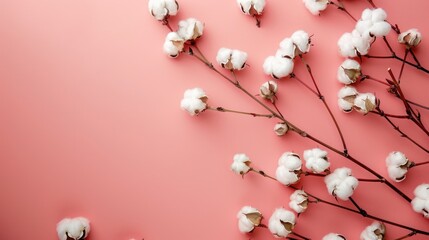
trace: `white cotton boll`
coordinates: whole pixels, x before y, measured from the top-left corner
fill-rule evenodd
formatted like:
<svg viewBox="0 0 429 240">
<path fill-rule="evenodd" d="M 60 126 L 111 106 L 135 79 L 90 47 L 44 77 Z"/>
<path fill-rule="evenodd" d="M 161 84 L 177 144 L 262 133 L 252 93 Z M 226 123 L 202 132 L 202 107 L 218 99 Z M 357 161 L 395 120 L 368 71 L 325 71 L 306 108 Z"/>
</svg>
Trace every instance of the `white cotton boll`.
<svg viewBox="0 0 429 240">
<path fill-rule="evenodd" d="M 364 229 L 361 234 L 360 237 L 361 240 L 380 240 L 384 239 L 385 231 L 385 227 L 383 223 L 379 222 L 373 222 L 372 224 Z"/>
<path fill-rule="evenodd" d="M 372 14 L 371 18 L 372 22 L 376 22 L 385 21 L 387 18 L 387 14 L 382 8 L 379 8 L 372 10 Z"/>
<path fill-rule="evenodd" d="M 190 40 L 195 40 L 200 37 L 201 37 L 203 33 L 204 27 L 203 23 L 198 20 L 194 18 L 188 18 L 188 19 L 180 21 L 178 25 L 179 27 L 178 31 L 177 32 L 183 39 L 187 41 Z"/>
<path fill-rule="evenodd" d="M 278 162 L 278 166 L 276 170 L 276 179 L 281 183 L 285 185 L 290 185 L 296 183 L 299 179 L 301 171 L 302 166 L 302 162 L 298 155 L 295 153 L 290 152 L 286 152 L 284 153 L 283 153 Z"/>
<path fill-rule="evenodd" d="M 335 233 L 330 233 L 326 235 L 321 239 L 324 240 L 345 240 L 347 239 L 343 236 L 339 234 Z"/>
<path fill-rule="evenodd" d="M 59 239 L 60 240 L 67 240 L 71 238 L 72 239 L 76 240 L 85 239 L 88 235 L 90 231 L 90 227 L 89 220 L 83 217 L 77 217 L 75 218 L 66 218 L 61 220 L 57 225 L 57 232 Z"/>
<path fill-rule="evenodd" d="M 273 101 L 276 93 L 277 93 L 278 89 L 278 86 L 276 82 L 272 81 L 268 81 L 264 83 L 260 86 L 260 96 L 266 99 Z"/>
<path fill-rule="evenodd" d="M 360 20 L 356 23 L 355 30 L 358 31 L 361 35 L 365 35 L 365 34 L 369 35 L 369 31 L 372 26 L 373 26 L 373 22 L 370 20 Z"/>
<path fill-rule="evenodd" d="M 360 64 L 356 61 L 351 59 L 346 59 L 339 67 L 337 73 L 337 79 L 342 83 L 347 85 L 350 84 L 355 83 L 361 76 L 361 68 Z"/>
<path fill-rule="evenodd" d="M 249 157 L 245 154 L 241 153 L 237 154 L 235 154 L 233 158 L 233 162 L 231 166 L 231 169 L 234 173 L 243 175 L 250 171 L 251 167 L 250 166 L 251 162 Z"/>
<path fill-rule="evenodd" d="M 243 13 L 250 15 L 261 15 L 264 9 L 266 3 L 265 0 L 237 0 L 237 2 L 241 9 Z"/>
<path fill-rule="evenodd" d="M 309 52 L 310 48 L 310 37 L 308 33 L 302 30 L 297 30 L 299 31 L 295 31 L 291 36 L 291 39 L 294 44 L 296 45 L 300 52 L 301 53 L 305 53 Z"/>
<path fill-rule="evenodd" d="M 239 50 L 234 50 L 226 48 L 220 48 L 216 57 L 217 62 L 224 68 L 230 70 L 239 70 L 243 69 L 247 60 L 247 53 Z"/>
<path fill-rule="evenodd" d="M 290 200 L 289 204 L 290 208 L 294 210 L 295 212 L 300 213 L 304 212 L 307 209 L 308 205 L 308 195 L 302 190 L 297 190 L 290 196 Z"/>
<path fill-rule="evenodd" d="M 411 29 L 401 33 L 398 37 L 398 41 L 403 44 L 405 44 L 410 47 L 419 45 L 419 44 L 421 41 L 422 37 L 420 32 L 416 29 Z"/>
<path fill-rule="evenodd" d="M 282 40 L 279 45 L 279 48 L 276 53 L 276 56 L 285 57 L 291 58 L 291 59 L 295 58 L 295 52 L 296 47 L 294 43 L 291 38 L 286 38 Z"/>
<path fill-rule="evenodd" d="M 355 189 L 357 188 L 358 184 L 358 180 L 354 177 L 351 174 L 351 169 L 343 167 L 344 168 L 338 168 L 332 173 L 326 176 L 324 180 L 327 187 L 329 193 L 335 197 L 337 197 L 343 200 L 347 200 L 352 196 Z"/>
<path fill-rule="evenodd" d="M 353 87 L 349 86 L 344 86 L 346 87 L 341 88 L 339 92 L 338 93 L 338 104 L 340 109 L 345 112 L 349 112 L 353 110 L 354 105 L 354 101 L 357 95 L 358 95 L 358 91 Z"/>
<path fill-rule="evenodd" d="M 418 186 L 417 186 L 415 190 L 414 191 L 415 198 L 414 198 L 411 203 L 414 211 L 423 214 L 424 218 L 429 218 L 429 184 L 422 184 Z"/>
<path fill-rule="evenodd" d="M 374 36 L 378 37 L 387 36 L 391 29 L 391 25 L 388 23 L 384 21 L 380 21 L 373 24 L 369 31 L 370 36 Z"/>
<path fill-rule="evenodd" d="M 173 16 L 177 14 L 179 7 L 178 3 L 174 0 L 149 0 L 148 5 L 149 12 L 153 15 L 156 19 L 161 21 L 165 19 L 169 16 Z"/>
<path fill-rule="evenodd" d="M 274 132 L 275 132 L 277 136 L 282 136 L 286 134 L 289 129 L 288 125 L 285 123 L 277 123 L 274 128 Z"/>
<path fill-rule="evenodd" d="M 206 105 L 208 99 L 204 91 L 200 88 L 195 88 L 191 89 L 185 90 L 184 97 L 181 101 L 180 105 L 182 109 L 187 111 L 191 116 L 197 115 L 201 112 L 207 108 L 207 103 Z"/>
<path fill-rule="evenodd" d="M 262 214 L 257 209 L 250 206 L 245 206 L 238 212 L 237 216 L 238 220 L 238 225 L 240 232 L 244 233 L 248 233 L 253 231 L 255 227 L 259 226 L 262 220 Z"/>
<path fill-rule="evenodd" d="M 327 7 L 329 3 L 329 1 L 327 0 L 303 0 L 304 3 L 306 8 L 314 15 L 319 15 L 321 11 L 325 10 Z"/>
<path fill-rule="evenodd" d="M 361 20 L 366 21 L 372 21 L 372 16 L 373 10 L 372 10 L 368 8 L 367 8 L 363 10 L 361 16 Z"/>
<path fill-rule="evenodd" d="M 369 112 L 374 110 L 376 106 L 376 98 L 374 94 L 370 93 L 359 93 L 355 99 L 354 102 L 354 106 L 356 110 L 364 114 L 366 114 Z"/>
<path fill-rule="evenodd" d="M 386 159 L 386 163 L 388 171 L 388 174 L 391 179 L 397 182 L 401 182 L 402 181 L 406 178 L 406 174 L 408 171 L 408 169 L 411 164 L 411 162 L 409 162 L 407 158 L 402 152 L 394 151 L 389 154 Z"/>
<path fill-rule="evenodd" d="M 294 227 L 296 222 L 296 218 L 293 212 L 287 210 L 283 208 L 279 208 L 274 211 L 274 212 L 270 218 L 269 221 L 268 227 L 270 231 L 275 237 L 279 237 L 286 238 L 292 231 Z"/>
<path fill-rule="evenodd" d="M 177 57 L 183 50 L 185 41 L 175 32 L 169 32 L 171 33 L 167 34 L 163 47 L 164 52 L 167 54 L 171 57 Z"/>
<path fill-rule="evenodd" d="M 285 58 L 273 56 L 270 56 L 265 59 L 263 66 L 264 72 L 269 75 L 270 75 L 274 78 L 279 79 L 285 77 L 289 75 L 293 72 L 294 64 L 292 60 L 288 58 Z"/>
<path fill-rule="evenodd" d="M 353 30 L 351 34 L 352 38 L 351 39 L 352 44 L 356 50 L 360 55 L 367 55 L 369 51 L 371 44 L 371 39 L 367 33 L 367 35 L 363 35 L 358 32 L 357 30 Z"/>
<path fill-rule="evenodd" d="M 330 166 L 330 164 L 327 157 L 327 152 L 322 150 L 318 148 L 313 148 L 315 149 L 305 150 L 304 153 L 304 158 L 306 161 L 306 168 L 310 170 L 315 173 L 320 173 L 324 172 L 328 170 Z"/>
<path fill-rule="evenodd" d="M 357 53 L 354 44 L 353 46 L 352 38 L 353 38 L 351 33 L 347 32 L 340 37 L 337 43 L 340 54 L 344 57 L 356 57 L 357 55 Z"/>
</svg>

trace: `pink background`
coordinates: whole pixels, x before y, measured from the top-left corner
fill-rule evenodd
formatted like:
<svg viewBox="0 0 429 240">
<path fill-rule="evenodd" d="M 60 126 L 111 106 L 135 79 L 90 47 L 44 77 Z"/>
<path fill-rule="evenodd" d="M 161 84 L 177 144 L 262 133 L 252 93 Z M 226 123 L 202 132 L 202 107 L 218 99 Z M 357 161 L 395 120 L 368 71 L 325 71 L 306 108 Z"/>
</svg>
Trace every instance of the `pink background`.
<svg viewBox="0 0 429 240">
<path fill-rule="evenodd" d="M 0 239 L 56 239 L 56 223 L 64 217 L 85 216 L 91 220 L 91 239 L 202 239 L 273 239 L 266 229 L 258 229 L 250 236 L 240 234 L 237 228 L 236 213 L 244 205 L 256 206 L 264 215 L 266 224 L 275 207 L 288 207 L 290 189 L 251 173 L 243 179 L 230 171 L 233 154 L 243 151 L 251 157 L 254 166 L 274 175 L 279 156 L 287 150 L 302 154 L 303 150 L 320 146 L 292 133 L 283 138 L 276 137 L 272 131 L 274 120 L 207 112 L 194 119 L 178 107 L 185 89 L 197 86 L 204 88 L 209 96 L 211 105 L 248 111 L 263 112 L 261 108 L 195 60 L 184 55 L 172 60 L 162 53 L 162 44 L 168 31 L 147 12 L 147 1 L 89 0 L 1 0 L 0 17 Z M 374 115 L 344 114 L 337 110 L 336 95 L 341 86 L 336 80 L 336 69 L 343 59 L 337 52 L 337 40 L 343 32 L 352 30 L 354 22 L 332 6 L 319 17 L 311 15 L 300 1 L 268 1 L 260 29 L 256 28 L 253 19 L 242 14 L 235 1 L 220 0 L 212 1 L 180 0 L 180 13 L 170 21 L 174 28 L 179 20 L 194 16 L 204 22 L 206 29 L 198 44 L 212 61 L 219 47 L 238 48 L 249 53 L 248 68 L 238 74 L 244 86 L 256 94 L 260 84 L 270 78 L 263 74 L 261 65 L 266 57 L 274 54 L 280 41 L 296 30 L 303 29 L 312 34 L 314 45 L 306 58 L 311 66 L 322 91 L 337 117 L 344 132 L 351 154 L 385 175 L 385 157 L 393 150 L 403 151 L 413 162 L 427 161 L 427 155 L 406 140 L 399 137 L 383 119 Z M 334 128 L 321 102 L 293 79 L 279 81 L 279 106 L 290 120 L 311 133 L 337 147 L 341 146 Z M 315 240 L 330 232 L 342 233 L 349 239 L 357 239 L 360 232 L 373 221 L 324 205 L 310 205 L 309 211 L 300 216 L 295 230 Z M 429 231 L 428 221 L 413 211 L 407 203 L 377 183 L 361 183 L 354 197 L 367 211 L 391 220 Z M 427 0 L 378 1 L 374 2 L 386 10 L 390 22 L 399 24 L 402 30 L 415 27 L 428 37 Z M 407 67 L 404 73 L 403 88 L 410 99 L 429 105 L 427 94 L 429 76 Z M 384 86 L 368 82 L 358 86 L 359 90 L 375 92 L 388 112 L 401 114 L 403 110 L 400 101 L 385 93 Z M 426 166 L 412 169 L 406 181 L 396 185 L 411 197 L 416 185 L 429 182 Z M 399 73 L 400 63 L 388 60 L 364 62 L 364 72 L 381 79 L 387 78 L 387 66 Z M 331 200 L 321 179 L 308 177 L 301 183 L 310 191 Z M 330 152 L 332 167 L 351 166 L 356 176 L 366 178 L 371 176 Z M 428 148 L 427 137 L 406 121 L 397 121 L 400 126 Z M 416 52 L 423 65 L 429 66 L 428 43 L 425 38 Z M 356 17 L 369 4 L 363 1 L 343 1 Z M 387 239 L 394 239 L 409 232 L 389 226 Z M 302 64 L 296 63 L 295 74 L 308 81 L 308 76 Z M 388 54 L 384 44 L 375 43 L 372 53 Z M 425 125 L 429 125 L 429 112 L 422 110 Z M 397 36 L 392 32 L 388 37 L 393 42 Z M 420 235 L 414 239 L 429 239 Z"/>
</svg>

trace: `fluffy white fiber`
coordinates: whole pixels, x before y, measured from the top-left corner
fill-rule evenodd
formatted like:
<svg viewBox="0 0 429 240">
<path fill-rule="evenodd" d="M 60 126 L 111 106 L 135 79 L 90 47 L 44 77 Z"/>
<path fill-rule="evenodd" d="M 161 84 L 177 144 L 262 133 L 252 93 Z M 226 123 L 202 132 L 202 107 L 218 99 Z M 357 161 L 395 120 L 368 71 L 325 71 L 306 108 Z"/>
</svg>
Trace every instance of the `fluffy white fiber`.
<svg viewBox="0 0 429 240">
<path fill-rule="evenodd" d="M 188 19 L 180 21 L 178 24 L 179 28 L 177 32 L 179 36 L 183 38 L 186 41 L 190 40 L 194 40 L 202 36 L 204 28 L 204 27 L 203 23 L 198 20 L 194 18 L 188 18 Z"/>
<path fill-rule="evenodd" d="M 339 198 L 345 201 L 349 199 L 353 194 L 354 190 L 357 188 L 358 184 L 358 180 L 354 177 L 351 174 L 351 169 L 344 167 L 342 168 L 338 168 L 332 173 L 328 175 L 324 178 L 329 193 L 334 196 Z"/>
<path fill-rule="evenodd" d="M 310 170 L 315 173 L 320 173 L 324 172 L 328 170 L 330 166 L 330 164 L 327 157 L 327 152 L 323 150 L 318 148 L 314 148 L 314 149 L 305 150 L 304 153 L 304 158 L 306 162 L 306 168 Z"/>
<path fill-rule="evenodd" d="M 245 52 L 238 50 L 225 48 L 221 48 L 218 52 L 216 58 L 217 62 L 224 68 L 230 70 L 240 70 L 244 68 L 247 60 L 248 54 Z"/>
<path fill-rule="evenodd" d="M 344 86 L 346 87 L 341 88 L 338 93 L 338 102 L 339 108 L 345 112 L 349 112 L 353 110 L 354 105 L 354 101 L 357 95 L 359 94 L 357 90 L 353 87 L 349 86 Z"/>
<path fill-rule="evenodd" d="M 356 61 L 352 59 L 346 59 L 338 68 L 337 75 L 337 79 L 342 83 L 348 85 L 356 82 L 359 78 L 361 75 L 361 68 L 360 64 Z"/>
<path fill-rule="evenodd" d="M 260 86 L 260 96 L 266 99 L 273 101 L 276 93 L 277 93 L 278 89 L 278 86 L 276 82 L 274 81 L 267 81 Z"/>
<path fill-rule="evenodd" d="M 245 154 L 241 153 L 237 153 L 239 154 L 235 154 L 233 158 L 233 162 L 231 166 L 231 170 L 235 173 L 237 174 L 241 174 L 241 175 L 246 173 L 251 169 L 250 166 L 251 162 L 249 157 Z"/>
<path fill-rule="evenodd" d="M 424 215 L 425 218 L 429 218 L 429 184 L 422 184 L 418 186 L 417 186 L 415 190 L 414 191 L 415 198 L 411 202 L 413 210 Z"/>
<path fill-rule="evenodd" d="M 254 230 L 254 228 L 260 224 L 262 219 L 262 214 L 257 209 L 250 206 L 245 206 L 238 212 L 237 216 L 238 220 L 238 227 L 241 233 L 248 233 Z"/>
<path fill-rule="evenodd" d="M 299 31 L 295 31 L 291 36 L 291 39 L 295 46 L 296 46 L 300 53 L 305 53 L 309 52 L 310 48 L 310 37 L 308 33 L 302 30 L 297 30 Z"/>
<path fill-rule="evenodd" d="M 300 213 L 304 212 L 307 209 L 308 205 L 308 195 L 302 190 L 296 190 L 290 197 L 289 207 L 295 211 L 295 212 Z"/>
<path fill-rule="evenodd" d="M 280 182 L 285 185 L 290 185 L 296 183 L 299 179 L 300 172 L 302 167 L 302 162 L 298 155 L 295 153 L 290 152 L 286 152 L 284 153 L 283 153 L 278 162 L 278 166 L 276 170 L 276 179 Z"/>
<path fill-rule="evenodd" d="M 412 46 L 416 46 L 421 42 L 422 36 L 420 32 L 418 30 L 414 28 L 415 29 L 410 29 L 406 31 L 401 33 L 398 37 L 398 41 L 403 44 L 405 44 L 411 47 Z"/>
<path fill-rule="evenodd" d="M 180 35 L 176 32 L 171 32 L 167 34 L 163 47 L 164 52 L 170 56 L 171 57 L 176 57 L 180 54 L 179 53 L 183 51 L 185 40 L 179 36 Z"/>
<path fill-rule="evenodd" d="M 184 97 L 181 101 L 180 105 L 182 109 L 187 111 L 191 116 L 197 115 L 208 107 L 206 103 L 208 99 L 204 91 L 200 88 L 195 88 L 191 89 L 185 90 Z"/>
<path fill-rule="evenodd" d="M 57 225 L 57 232 L 59 239 L 60 240 L 67 240 L 71 238 L 71 239 L 76 240 L 81 240 L 85 239 L 88 235 L 90 231 L 90 225 L 89 220 L 83 217 L 78 217 L 74 218 L 65 218 L 60 221 Z"/>
<path fill-rule="evenodd" d="M 289 129 L 287 124 L 285 123 L 279 123 L 275 124 L 274 128 L 274 132 L 275 132 L 277 136 L 282 136 L 286 134 L 286 133 Z"/>
<path fill-rule="evenodd" d="M 243 12 L 244 13 L 250 15 L 261 15 L 264 9 L 266 3 L 265 0 L 237 0 L 237 2 Z"/>
<path fill-rule="evenodd" d="M 329 3 L 329 1 L 327 0 L 303 0 L 304 3 L 306 8 L 314 15 L 319 15 L 321 11 L 325 10 L 327 7 Z"/>
<path fill-rule="evenodd" d="M 410 164 L 407 158 L 403 153 L 398 151 L 394 151 L 389 154 L 386 158 L 386 165 L 388 170 L 388 174 L 391 179 L 397 182 L 401 182 L 402 181 L 406 178 L 406 174 L 408 171 L 409 164 Z"/>
<path fill-rule="evenodd" d="M 335 233 L 330 233 L 326 235 L 321 239 L 324 240 L 345 240 L 347 239 L 343 236 L 339 234 Z"/>
<path fill-rule="evenodd" d="M 366 114 L 371 111 L 376 107 L 376 98 L 374 94 L 370 93 L 359 93 L 355 99 L 354 102 L 354 106 L 356 110 L 364 114 Z"/>
<path fill-rule="evenodd" d="M 294 64 L 295 63 L 291 60 L 292 59 L 275 56 L 270 56 L 265 59 L 265 60 L 263 64 L 263 68 L 265 73 L 268 75 L 270 75 L 274 78 L 279 79 L 285 77 L 289 75 L 293 72 Z"/>
<path fill-rule="evenodd" d="M 274 212 L 270 218 L 269 221 L 268 227 L 270 231 L 274 236 L 286 238 L 292 231 L 294 227 L 296 222 L 296 218 L 293 212 L 290 211 L 283 208 L 279 208 L 274 211 Z"/>
<path fill-rule="evenodd" d="M 169 16 L 172 16 L 177 14 L 179 7 L 179 6 L 175 0 L 149 0 L 148 5 L 149 12 L 153 15 L 156 19 L 161 21 L 165 19 Z"/>
<path fill-rule="evenodd" d="M 377 222 L 373 222 L 370 226 L 366 227 L 362 233 L 361 232 L 360 239 L 363 240 L 380 240 L 384 239 L 385 229 L 385 227 L 383 223 Z"/>
</svg>

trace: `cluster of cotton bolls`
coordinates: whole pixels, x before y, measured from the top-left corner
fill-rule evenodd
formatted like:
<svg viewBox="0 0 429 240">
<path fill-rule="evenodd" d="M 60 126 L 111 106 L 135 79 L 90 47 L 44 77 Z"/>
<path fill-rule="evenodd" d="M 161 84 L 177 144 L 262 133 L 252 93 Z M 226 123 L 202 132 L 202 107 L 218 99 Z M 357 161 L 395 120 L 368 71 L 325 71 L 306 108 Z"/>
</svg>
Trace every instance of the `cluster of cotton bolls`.
<svg viewBox="0 0 429 240">
<path fill-rule="evenodd" d="M 338 93 L 338 104 L 339 108 L 345 112 L 350 112 L 354 109 L 361 113 L 366 114 L 376 109 L 378 103 L 376 98 L 374 94 L 370 93 L 359 93 L 356 88 L 350 86 L 342 87 Z"/>
<path fill-rule="evenodd" d="M 309 52 L 311 44 L 311 39 L 308 33 L 302 30 L 298 30 L 292 34 L 290 38 L 286 38 L 281 41 L 279 45 L 279 48 L 274 56 L 270 56 L 266 58 L 263 64 L 263 68 L 265 73 L 272 76 L 273 78 L 278 79 L 283 78 L 289 76 L 293 72 L 294 64 L 293 60 L 297 56 Z"/>
<path fill-rule="evenodd" d="M 391 29 L 391 25 L 386 21 L 387 15 L 385 11 L 380 8 L 375 9 L 365 9 L 362 13 L 361 19 L 357 22 L 353 31 L 349 32 L 343 34 L 338 41 L 338 45 L 339 49 L 341 55 L 345 57 L 349 57 L 353 58 L 362 55 L 367 55 L 370 49 L 372 43 L 376 37 L 384 37 L 389 33 Z"/>
</svg>

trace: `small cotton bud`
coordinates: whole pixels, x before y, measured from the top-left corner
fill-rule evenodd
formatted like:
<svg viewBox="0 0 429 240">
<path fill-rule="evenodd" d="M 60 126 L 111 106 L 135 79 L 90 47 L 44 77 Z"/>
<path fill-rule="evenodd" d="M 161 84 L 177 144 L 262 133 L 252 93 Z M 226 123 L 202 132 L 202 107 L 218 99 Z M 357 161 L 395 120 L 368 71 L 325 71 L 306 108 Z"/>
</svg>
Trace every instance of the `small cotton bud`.
<svg viewBox="0 0 429 240">
<path fill-rule="evenodd" d="M 265 0 L 237 0 L 237 2 L 243 13 L 253 16 L 257 15 L 261 15 L 264 9 L 266 3 Z"/>
<path fill-rule="evenodd" d="M 288 58 L 284 58 L 275 56 L 268 56 L 270 57 L 266 58 L 263 64 L 263 68 L 265 73 L 272 76 L 274 78 L 279 79 L 285 77 L 289 75 L 293 72 L 294 64 L 292 60 Z"/>
<path fill-rule="evenodd" d="M 341 88 L 339 92 L 338 93 L 338 104 L 341 110 L 342 110 L 345 112 L 349 112 L 353 110 L 354 104 L 355 99 L 359 93 L 358 92 L 354 87 L 346 86 L 342 88 Z"/>
<path fill-rule="evenodd" d="M 415 190 L 414 191 L 415 198 L 411 202 L 413 210 L 418 213 L 422 213 L 425 218 L 429 218 L 429 184 L 422 184 L 418 186 L 417 186 Z"/>
<path fill-rule="evenodd" d="M 233 158 L 233 162 L 231 166 L 231 170 L 235 173 L 238 174 L 243 175 L 250 171 L 251 167 L 250 166 L 251 162 L 249 157 L 247 155 L 240 153 L 239 154 L 235 154 Z"/>
<path fill-rule="evenodd" d="M 171 57 L 176 57 L 180 54 L 179 53 L 183 51 L 185 40 L 180 37 L 176 32 L 169 32 L 171 33 L 167 34 L 163 47 L 165 53 L 169 55 Z"/>
<path fill-rule="evenodd" d="M 289 129 L 287 124 L 285 123 L 277 123 L 274 128 L 274 132 L 275 132 L 277 136 L 282 136 L 286 134 Z"/>
<path fill-rule="evenodd" d="M 360 239 L 363 240 L 380 240 L 384 239 L 385 231 L 385 227 L 383 223 L 379 222 L 373 222 L 370 226 L 366 227 L 362 233 L 361 232 Z"/>
<path fill-rule="evenodd" d="M 198 20 L 194 18 L 188 18 L 188 19 L 180 21 L 178 25 L 179 27 L 178 31 L 177 32 L 181 38 L 182 37 L 185 41 L 190 41 L 195 40 L 200 37 L 201 37 L 203 33 L 204 27 L 203 23 Z"/>
<path fill-rule="evenodd" d="M 166 19 L 170 16 L 173 16 L 177 14 L 179 7 L 178 3 L 174 0 L 149 0 L 148 5 L 149 12 L 150 12 L 152 16 L 156 18 L 157 20 L 162 21 Z"/>
<path fill-rule="evenodd" d="M 345 201 L 349 199 L 353 194 L 354 190 L 357 188 L 358 184 L 358 180 L 354 177 L 351 174 L 351 169 L 343 167 L 344 168 L 339 168 L 335 169 L 335 171 L 325 177 L 325 181 L 328 191 L 332 196 L 337 197 Z"/>
<path fill-rule="evenodd" d="M 306 162 L 306 168 L 310 170 L 314 173 L 322 173 L 328 171 L 329 171 L 330 164 L 327 157 L 327 152 L 318 148 L 314 148 L 314 149 L 305 150 L 304 153 L 304 158 Z"/>
<path fill-rule="evenodd" d="M 300 213 L 304 212 L 307 209 L 308 205 L 308 195 L 302 190 L 297 190 L 290 196 L 290 200 L 289 204 L 290 208 L 294 210 L 295 212 Z"/>
<path fill-rule="evenodd" d="M 360 64 L 356 61 L 351 59 L 346 59 L 341 65 L 338 69 L 337 74 L 337 79 L 342 83 L 348 85 L 354 83 L 360 78 L 362 74 L 361 72 L 361 68 Z"/>
<path fill-rule="evenodd" d="M 274 212 L 270 218 L 269 221 L 268 227 L 270 231 L 275 237 L 286 238 L 292 231 L 296 223 L 296 218 L 294 213 L 290 211 L 283 208 L 279 208 L 274 211 Z"/>
<path fill-rule="evenodd" d="M 406 178 L 406 174 L 408 170 L 412 163 L 408 160 L 408 159 L 402 152 L 394 151 L 389 154 L 386 159 L 386 163 L 388 171 L 388 174 L 391 179 L 397 182 L 401 182 L 402 181 Z"/>
<path fill-rule="evenodd" d="M 244 68 L 247 60 L 247 53 L 239 50 L 234 50 L 226 48 L 220 48 L 218 52 L 216 58 L 217 62 L 224 68 L 230 70 L 240 70 Z"/>
<path fill-rule="evenodd" d="M 364 114 L 366 114 L 371 111 L 373 111 L 376 107 L 376 98 L 374 94 L 370 93 L 359 93 L 355 99 L 354 102 L 354 106 L 356 110 Z"/>
<path fill-rule="evenodd" d="M 306 8 L 314 15 L 319 15 L 321 11 L 325 10 L 327 7 L 329 3 L 329 1 L 327 0 L 303 0 L 304 3 Z"/>
<path fill-rule="evenodd" d="M 291 39 L 294 44 L 297 48 L 296 47 L 297 54 L 301 54 L 309 52 L 311 43 L 311 39 L 308 33 L 302 30 L 297 30 L 299 31 L 295 31 L 291 36 Z"/>
<path fill-rule="evenodd" d="M 398 41 L 403 44 L 405 44 L 410 47 L 414 47 L 418 45 L 421 41 L 422 37 L 420 32 L 416 29 L 411 29 L 401 33 L 398 37 Z"/>
<path fill-rule="evenodd" d="M 185 90 L 184 97 L 181 101 L 180 105 L 182 109 L 187 111 L 191 116 L 197 115 L 201 112 L 205 110 L 207 108 L 207 104 L 208 98 L 205 93 L 201 88 L 195 88 L 191 89 Z"/>
<path fill-rule="evenodd" d="M 273 102 L 278 89 L 278 86 L 276 82 L 272 81 L 267 81 L 260 86 L 260 96 L 264 98 L 272 101 Z"/>
<path fill-rule="evenodd" d="M 237 216 L 238 220 L 238 225 L 240 232 L 244 233 L 248 233 L 253 231 L 255 227 L 259 226 L 261 223 L 263 217 L 261 213 L 257 209 L 250 206 L 245 206 L 238 212 Z"/>
<path fill-rule="evenodd" d="M 57 232 L 59 239 L 60 240 L 67 240 L 71 239 L 76 240 L 81 240 L 85 239 L 88 235 L 90 231 L 90 227 L 89 220 L 83 217 L 77 217 L 75 218 L 66 218 L 61 220 L 57 225 Z"/>
<path fill-rule="evenodd" d="M 302 166 L 302 162 L 298 155 L 295 153 L 290 152 L 286 152 L 284 153 L 283 153 L 278 162 L 278 166 L 276 170 L 276 179 L 281 183 L 285 185 L 290 185 L 296 183 L 300 178 L 301 170 Z"/>
<path fill-rule="evenodd" d="M 321 239 L 324 240 L 345 240 L 347 239 L 343 236 L 339 234 L 335 233 L 330 233 L 326 235 Z"/>
</svg>

